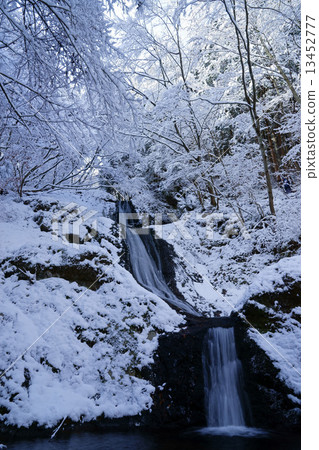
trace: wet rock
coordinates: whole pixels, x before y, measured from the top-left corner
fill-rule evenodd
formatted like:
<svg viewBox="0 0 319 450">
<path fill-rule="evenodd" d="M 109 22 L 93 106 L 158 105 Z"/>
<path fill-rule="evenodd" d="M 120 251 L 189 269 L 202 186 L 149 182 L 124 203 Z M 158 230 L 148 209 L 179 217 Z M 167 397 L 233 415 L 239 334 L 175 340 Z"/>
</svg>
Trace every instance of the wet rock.
<svg viewBox="0 0 319 450">
<path fill-rule="evenodd" d="M 264 350 L 260 348 L 254 340 L 250 338 L 247 332 L 248 328 L 247 324 L 237 315 L 233 313 L 233 317 L 235 324 L 235 332 L 237 352 L 243 366 L 245 385 L 251 407 L 252 425 L 257 427 L 284 430 L 282 429 L 298 431 L 300 427 L 300 410 L 293 401 L 289 398 L 289 394 L 296 395 L 278 376 L 279 370 L 275 366 Z"/>
<path fill-rule="evenodd" d="M 34 264 L 27 259 L 20 257 L 3 262 L 4 268 L 4 273 L 6 278 L 16 274 L 19 280 L 26 280 L 31 282 L 48 278 L 55 277 L 62 278 L 70 282 L 75 282 L 79 285 L 89 288 L 96 291 L 102 284 L 108 281 L 105 277 L 101 277 L 101 273 L 98 265 L 107 265 L 112 263 L 104 256 L 95 255 L 96 259 L 96 268 L 90 263 L 94 258 L 93 254 L 88 253 L 74 258 L 70 258 L 62 264 L 56 265 L 50 264 L 46 265 L 38 263 Z"/>
<path fill-rule="evenodd" d="M 209 328 L 215 326 L 223 326 L 228 327 L 232 325 L 232 321 L 227 318 L 213 319 L 203 319 L 189 318 L 188 325 L 178 333 L 170 333 L 163 335 L 159 338 L 159 344 L 152 367 L 143 370 L 144 378 L 149 379 L 156 388 L 153 398 L 153 405 L 149 415 L 143 414 L 143 423 L 150 426 L 176 428 L 206 426 L 204 399 L 204 379 L 202 361 L 203 341 Z"/>
</svg>

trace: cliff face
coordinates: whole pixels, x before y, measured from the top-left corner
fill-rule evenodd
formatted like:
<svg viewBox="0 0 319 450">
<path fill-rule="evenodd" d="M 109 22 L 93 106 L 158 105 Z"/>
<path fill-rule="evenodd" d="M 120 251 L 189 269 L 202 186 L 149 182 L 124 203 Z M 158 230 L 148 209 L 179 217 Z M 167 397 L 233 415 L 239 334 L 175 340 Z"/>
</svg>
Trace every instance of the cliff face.
<svg viewBox="0 0 319 450">
<path fill-rule="evenodd" d="M 206 425 L 204 402 L 204 382 L 202 360 L 203 342 L 208 329 L 214 327 L 226 327 L 233 326 L 235 331 L 237 354 L 243 365 L 245 394 L 250 408 L 248 425 L 260 428 L 298 430 L 300 426 L 300 409 L 293 399 L 295 392 L 287 386 L 279 377 L 279 369 L 275 367 L 268 355 L 256 343 L 249 335 L 246 323 L 235 314 L 230 318 L 191 320 L 180 332 L 166 334 L 160 337 L 153 365 L 145 371 L 145 375 L 156 388 L 152 395 L 153 401 L 150 414 L 143 415 L 143 422 L 152 426 L 181 427 L 189 426 L 196 427 L 202 427 Z"/>
<path fill-rule="evenodd" d="M 161 336 L 151 371 L 148 375 L 156 389 L 153 396 L 152 416 L 156 417 L 155 422 L 167 426 L 175 425 L 180 426 L 205 426 L 204 395 L 202 361 L 203 341 L 209 327 L 233 326 L 235 330 L 236 344 L 238 355 L 243 364 L 246 395 L 250 404 L 249 425 L 262 428 L 297 430 L 300 426 L 300 304 L 299 257 L 291 255 L 263 268 L 246 288 L 239 293 L 238 304 L 229 317 L 200 319 L 188 318 L 187 325 L 180 332 Z M 162 240 L 156 240 L 163 263 L 163 267 L 167 267 L 167 279 L 176 290 L 177 279 L 179 287 L 182 283 L 181 272 L 173 246 Z M 194 273 L 192 283 L 206 281 L 199 275 L 194 280 Z M 210 313 L 216 314 L 214 310 Z"/>
<path fill-rule="evenodd" d="M 300 350 L 300 282 L 286 280 L 285 289 L 278 289 L 278 291 L 254 295 L 244 304 L 240 312 L 245 320 L 234 314 L 236 321 L 242 323 L 242 327 L 236 327 L 237 333 L 237 346 L 244 365 L 247 383 L 247 388 L 250 395 L 252 407 L 256 412 L 255 416 L 257 425 L 262 426 L 296 427 L 300 427 L 300 370 L 299 366 Z"/>
</svg>

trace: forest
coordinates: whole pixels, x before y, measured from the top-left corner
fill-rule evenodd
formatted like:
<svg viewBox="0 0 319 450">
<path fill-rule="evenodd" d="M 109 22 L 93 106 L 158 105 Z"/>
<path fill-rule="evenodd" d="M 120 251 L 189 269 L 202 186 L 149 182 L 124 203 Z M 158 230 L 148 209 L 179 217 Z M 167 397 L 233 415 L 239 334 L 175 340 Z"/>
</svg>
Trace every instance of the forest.
<svg viewBox="0 0 319 450">
<path fill-rule="evenodd" d="M 300 103 L 299 80 L 300 38 L 299 2 L 289 1 L 192 1 L 142 2 L 128 6 L 119 2 L 90 1 L 51 2 L 41 1 L 3 1 L 1 7 L 1 191 L 16 191 L 20 195 L 57 189 L 90 188 L 102 178 L 109 187 L 131 195 L 148 191 L 160 200 L 183 210 L 191 202 L 199 203 L 203 210 L 209 206 L 218 209 L 224 204 L 231 205 L 240 221 L 261 219 L 276 214 L 275 199 L 278 187 L 288 191 L 299 183 L 299 115 Z M 258 200 L 260 196 L 267 196 L 267 204 Z"/>
<path fill-rule="evenodd" d="M 86 423 L 120 423 L 128 431 L 134 422 L 142 426 L 204 426 L 215 428 L 240 427 L 239 436 L 258 435 L 260 429 L 285 428 L 288 436 L 273 439 L 273 448 L 298 448 L 300 417 L 300 243 L 301 96 L 300 89 L 301 27 L 300 0 L 0 0 L 0 228 L 1 232 L 0 307 L 1 342 L 0 347 L 0 430 L 10 439 L 55 435 Z M 236 369 L 229 367 L 222 381 L 209 367 L 214 364 L 213 353 L 230 346 L 223 358 L 236 361 Z M 231 417 L 216 407 L 220 401 L 212 387 L 218 385 L 237 413 Z M 176 448 L 211 448 L 209 443 L 195 441 L 188 447 L 181 436 Z M 126 214 L 128 232 L 124 240 L 116 223 Z M 179 386 L 176 366 L 182 368 L 184 382 Z M 169 353 L 173 366 L 169 374 L 164 371 Z M 82 448 L 76 438 L 69 448 Z M 156 449 L 153 442 L 147 441 L 145 448 Z M 147 222 L 132 221 L 135 214 Z M 242 369 L 246 385 L 239 384 Z M 233 448 L 234 443 L 212 448 Z M 143 448 L 140 443 L 125 448 Z M 228 386 L 236 384 L 240 392 Z"/>
</svg>

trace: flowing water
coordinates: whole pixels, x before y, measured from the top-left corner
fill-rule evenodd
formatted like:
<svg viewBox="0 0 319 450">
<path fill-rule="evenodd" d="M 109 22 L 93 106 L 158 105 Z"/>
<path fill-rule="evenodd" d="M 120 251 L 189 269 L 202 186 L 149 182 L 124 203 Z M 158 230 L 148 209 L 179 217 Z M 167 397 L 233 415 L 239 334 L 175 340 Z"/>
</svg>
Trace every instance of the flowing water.
<svg viewBox="0 0 319 450">
<path fill-rule="evenodd" d="M 96 450 L 100 449 L 121 450 L 194 450 L 208 450 L 212 449 L 225 450 L 268 450 L 269 448 L 281 450 L 300 450 L 300 435 L 266 432 L 247 426 L 248 408 L 244 393 L 242 367 L 237 355 L 233 328 L 216 327 L 209 330 L 205 339 L 202 357 L 204 376 L 205 402 L 207 421 L 207 426 L 203 429 L 180 431 L 174 430 L 152 431 L 145 429 L 127 431 L 115 430 L 86 432 L 76 433 L 65 435 L 62 431 L 52 440 L 42 438 L 30 440 L 6 442 L 8 449 L 21 450 L 63 449 L 74 450 Z M 187 303 L 177 298 L 168 287 L 163 276 L 160 257 L 152 237 L 148 235 L 146 240 L 141 238 L 133 229 L 127 227 L 126 232 L 131 264 L 134 277 L 142 286 L 183 311 L 198 315 L 196 311 Z M 130 206 L 127 202 L 120 202 L 120 213 L 132 213 Z"/>
<path fill-rule="evenodd" d="M 244 387 L 242 366 L 237 354 L 235 341 L 234 328 L 227 328 L 218 327 L 209 329 L 204 344 L 202 357 L 203 363 L 206 417 L 207 421 L 207 427 L 200 431 L 204 434 L 239 436 L 251 436 L 264 435 L 265 431 L 247 426 L 247 416 L 249 416 L 249 407 L 245 393 Z"/>
<path fill-rule="evenodd" d="M 142 228 L 133 228 L 129 215 L 133 213 L 132 209 L 129 202 L 119 202 L 120 223 L 125 224 L 125 230 L 126 240 L 129 251 L 130 261 L 133 275 L 139 284 L 151 292 L 157 295 L 168 303 L 187 313 L 198 316 L 200 315 L 191 305 L 175 296 L 168 286 L 163 275 L 161 260 L 158 250 L 154 242 L 153 236 L 146 230 L 142 230 Z M 147 234 L 141 235 L 141 231 L 146 231 Z"/>
<path fill-rule="evenodd" d="M 204 381 L 207 424 L 209 427 L 246 426 L 243 404 L 242 393 L 243 389 L 242 370 L 241 363 L 238 358 L 236 350 L 234 332 L 234 328 L 223 328 L 219 327 L 209 329 L 203 354 Z"/>
</svg>

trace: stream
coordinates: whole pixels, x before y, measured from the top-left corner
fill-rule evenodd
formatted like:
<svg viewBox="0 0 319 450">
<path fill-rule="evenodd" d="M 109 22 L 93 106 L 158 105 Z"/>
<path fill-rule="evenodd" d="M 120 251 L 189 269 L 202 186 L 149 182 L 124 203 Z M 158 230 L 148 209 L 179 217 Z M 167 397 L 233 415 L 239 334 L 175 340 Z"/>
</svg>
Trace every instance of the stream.
<svg viewBox="0 0 319 450">
<path fill-rule="evenodd" d="M 184 432 L 178 431 L 163 432 L 140 430 L 138 431 L 110 431 L 102 433 L 100 432 L 87 432 L 75 433 L 65 437 L 56 437 L 52 442 L 45 438 L 18 442 L 12 444 L 8 443 L 6 448 L 14 450 L 97 450 L 210 450 L 214 449 L 219 450 L 267 450 L 271 449 L 280 450 L 295 450 L 300 449 L 300 437 L 292 434 L 268 434 L 253 436 L 232 436 L 203 434 L 200 430 L 193 430 Z"/>
</svg>

